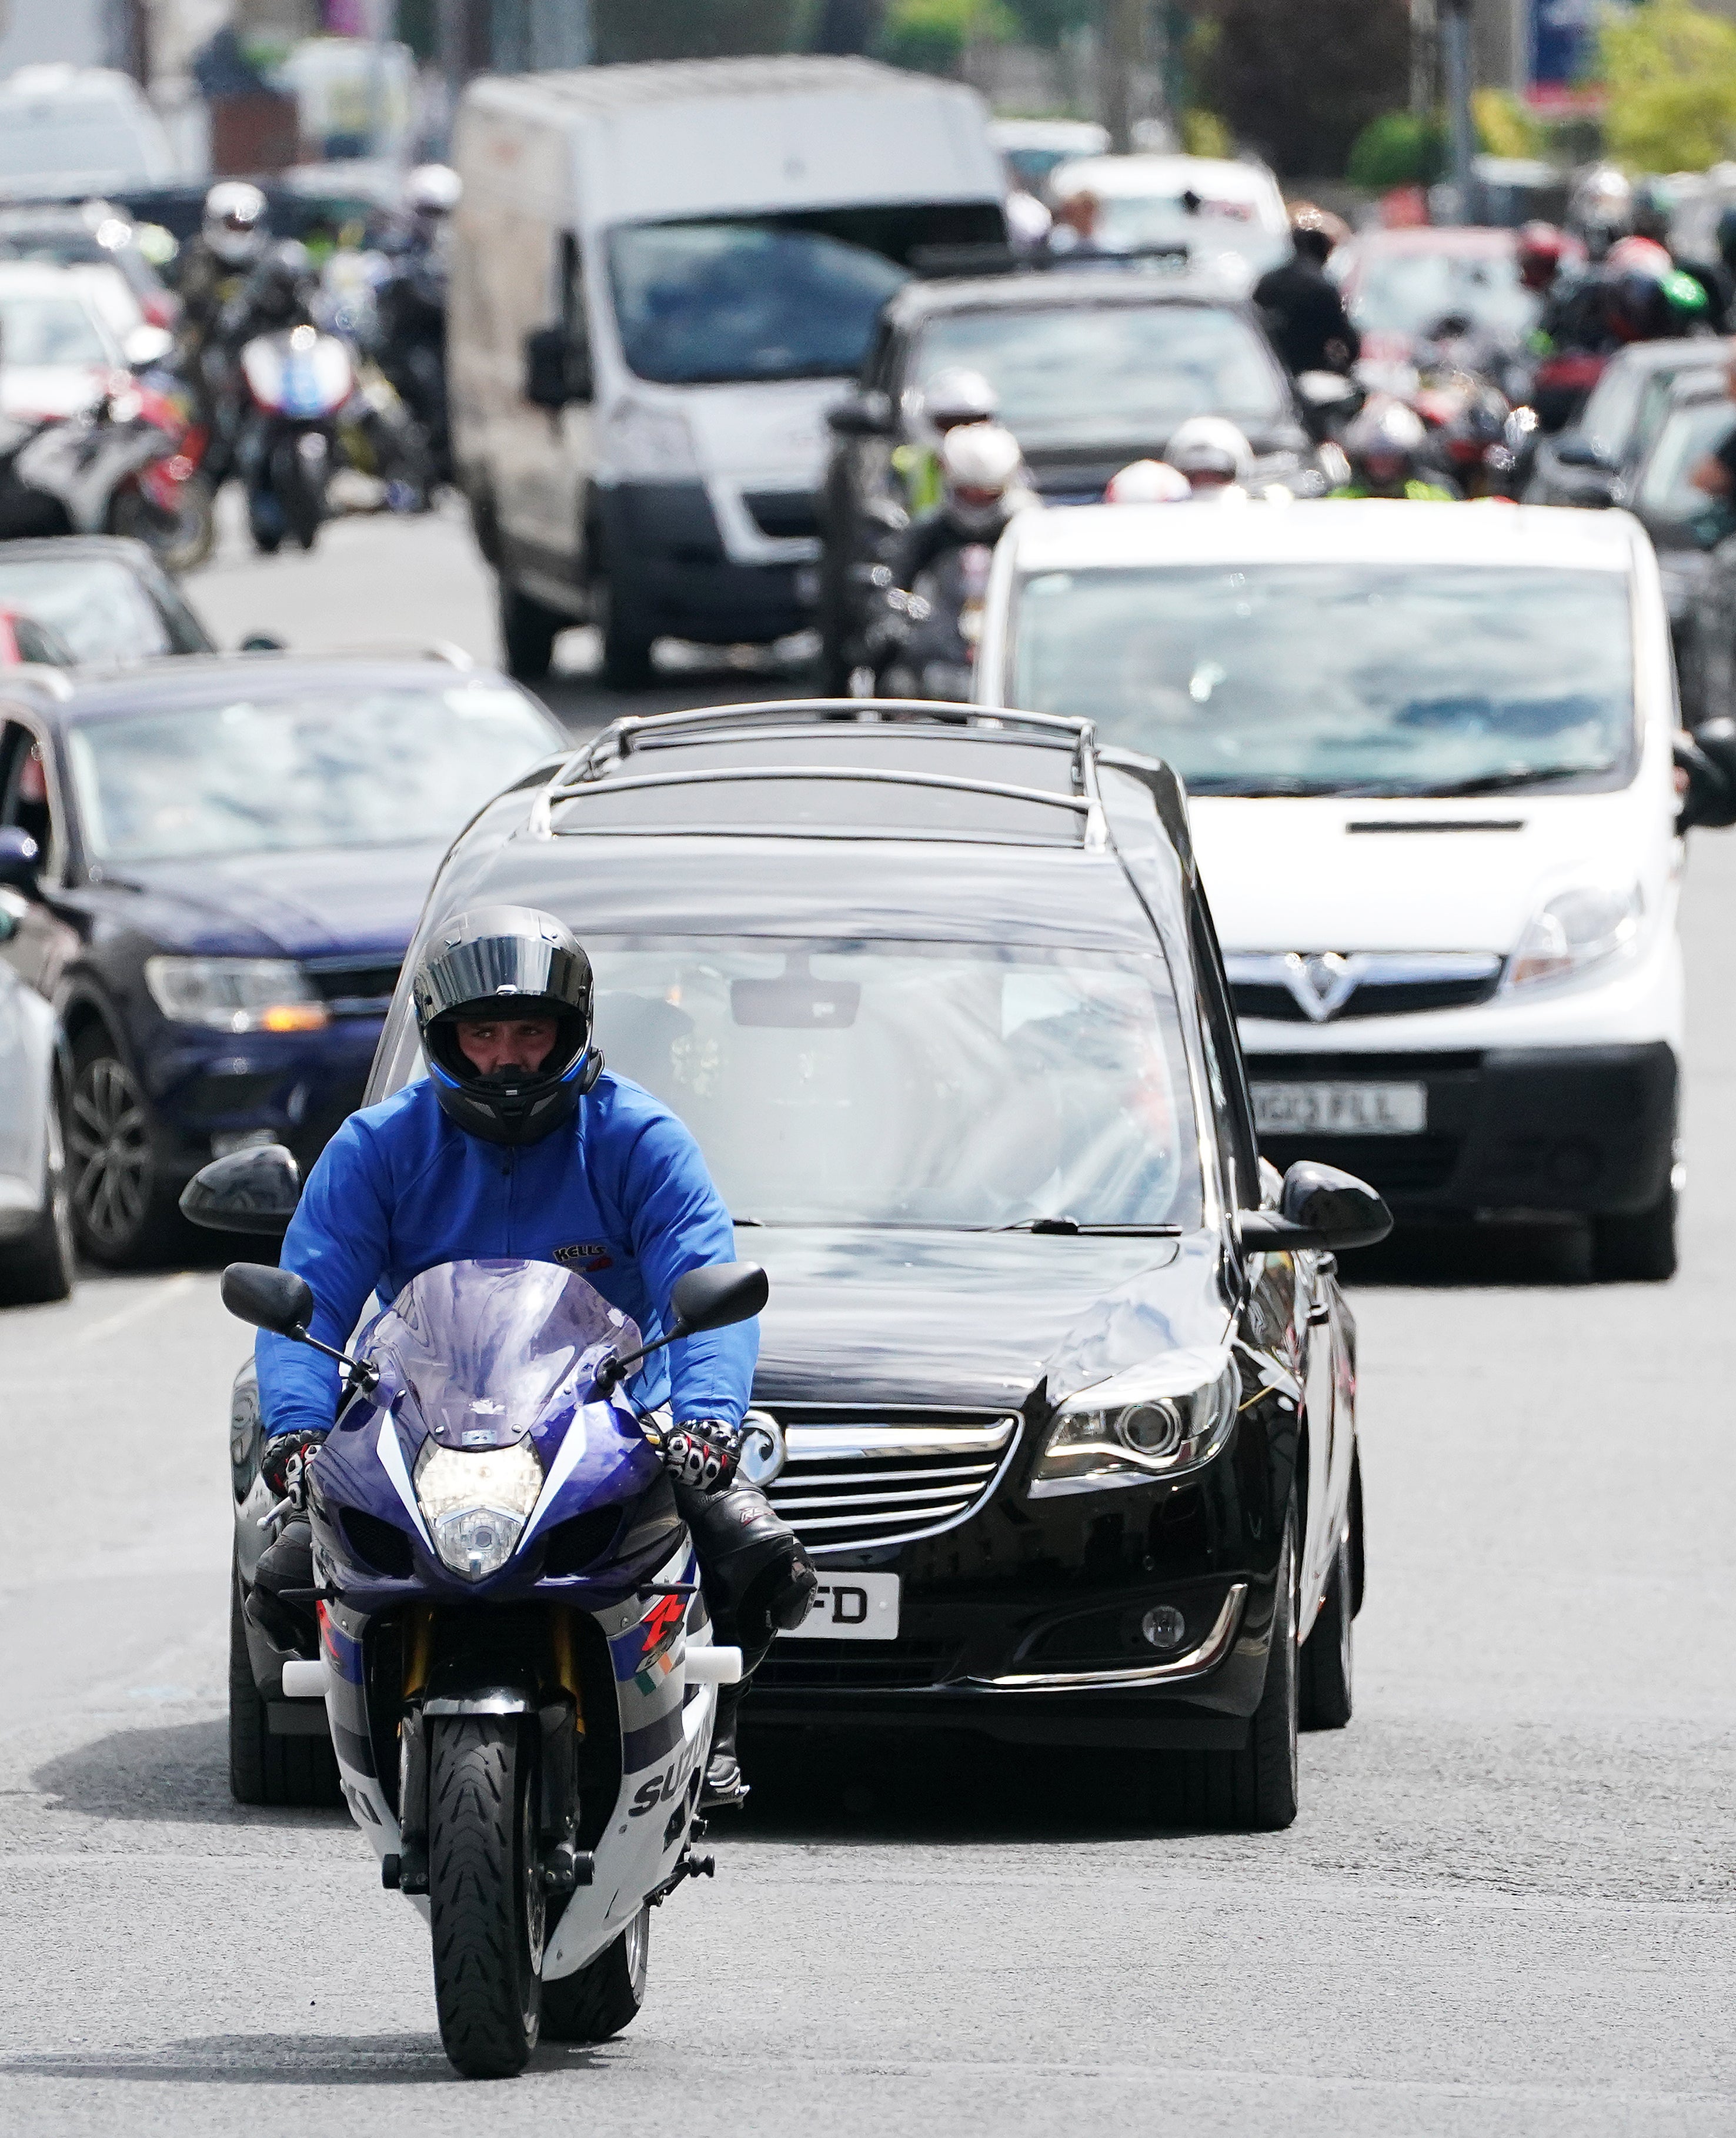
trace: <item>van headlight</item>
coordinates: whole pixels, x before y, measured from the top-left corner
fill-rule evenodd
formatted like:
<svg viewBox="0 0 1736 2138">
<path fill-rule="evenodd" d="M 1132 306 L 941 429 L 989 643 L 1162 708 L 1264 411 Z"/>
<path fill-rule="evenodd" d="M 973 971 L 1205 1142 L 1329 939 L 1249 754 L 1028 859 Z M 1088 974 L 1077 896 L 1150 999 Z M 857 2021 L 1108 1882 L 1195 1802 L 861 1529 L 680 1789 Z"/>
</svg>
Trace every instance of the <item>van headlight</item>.
<svg viewBox="0 0 1736 2138">
<path fill-rule="evenodd" d="M 666 481 L 697 478 L 700 471 L 692 432 L 685 415 L 679 409 L 656 406 L 628 397 L 614 408 L 603 427 L 602 460 L 614 476 Z"/>
<path fill-rule="evenodd" d="M 1508 970 L 1505 986 L 1513 989 L 1575 978 L 1632 951 L 1637 941 L 1644 906 L 1642 889 L 1636 883 L 1624 889 L 1586 886 L 1555 894 L 1533 915 L 1523 932 Z"/>
<path fill-rule="evenodd" d="M 514 1552 L 543 1486 L 544 1472 L 528 1438 L 508 1447 L 475 1452 L 458 1451 L 429 1439 L 418 1461 L 414 1475 L 416 1495 L 441 1560 L 450 1569 L 469 1580 L 479 1580 L 499 1570 Z"/>
<path fill-rule="evenodd" d="M 1029 1496 L 1040 1498 L 1166 1480 L 1197 1470 L 1225 1445 L 1238 1413 L 1240 1383 L 1233 1359 L 1222 1351 L 1213 1354 L 1177 1353 L 1113 1377 L 1068 1398 L 1056 1413 L 1029 1487 Z"/>
</svg>

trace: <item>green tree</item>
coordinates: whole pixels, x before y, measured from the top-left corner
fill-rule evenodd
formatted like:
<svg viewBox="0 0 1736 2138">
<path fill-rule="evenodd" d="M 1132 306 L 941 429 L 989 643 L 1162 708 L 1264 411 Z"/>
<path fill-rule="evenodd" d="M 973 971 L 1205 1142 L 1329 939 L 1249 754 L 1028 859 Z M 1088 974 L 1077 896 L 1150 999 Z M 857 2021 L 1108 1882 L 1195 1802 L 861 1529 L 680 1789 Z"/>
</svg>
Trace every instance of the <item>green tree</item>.
<svg viewBox="0 0 1736 2138">
<path fill-rule="evenodd" d="M 1694 7 L 1689 0 L 1650 0 L 1643 7 L 1607 12 L 1599 40 L 1600 69 L 1606 87 L 1605 136 L 1609 152 L 1624 164 L 1642 170 L 1704 169 L 1736 149 L 1736 25 Z"/>
<path fill-rule="evenodd" d="M 597 59 L 609 62 L 774 53 L 800 47 L 808 12 L 800 0 L 594 0 L 593 22 Z"/>
<path fill-rule="evenodd" d="M 941 75 L 955 74 L 966 47 L 972 42 L 1006 35 L 1009 18 L 994 0 L 889 0 L 879 48 L 881 56 L 898 66 Z"/>
<path fill-rule="evenodd" d="M 1219 113 L 1238 139 L 1264 154 L 1285 175 L 1330 175 L 1342 172 L 1352 144 L 1370 120 L 1405 100 L 1409 81 L 1411 28 L 1408 0 L 1202 0 L 1199 13 L 1218 30 L 1200 70 L 1198 101 Z"/>
</svg>

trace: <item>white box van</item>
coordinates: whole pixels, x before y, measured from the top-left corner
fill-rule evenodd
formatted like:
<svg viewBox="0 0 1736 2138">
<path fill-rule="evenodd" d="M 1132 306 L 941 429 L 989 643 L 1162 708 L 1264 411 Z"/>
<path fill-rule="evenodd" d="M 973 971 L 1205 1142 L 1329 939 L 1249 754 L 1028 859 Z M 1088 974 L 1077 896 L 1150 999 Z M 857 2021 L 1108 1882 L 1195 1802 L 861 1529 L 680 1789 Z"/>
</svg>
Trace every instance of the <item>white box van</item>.
<svg viewBox="0 0 1736 2138">
<path fill-rule="evenodd" d="M 454 135 L 464 194 L 456 220 L 447 337 L 455 465 L 499 583 L 506 657 L 519 676 L 545 673 L 555 632 L 586 618 L 602 627 L 608 680 L 625 687 L 646 680 L 652 642 L 662 634 L 712 643 L 773 641 L 809 621 L 799 576 L 819 555 L 813 497 L 824 466 L 825 410 L 858 369 L 881 305 L 925 249 L 1002 242 L 1004 178 L 979 98 L 962 86 L 854 59 L 797 57 L 626 66 L 481 80 L 467 90 Z"/>
<path fill-rule="evenodd" d="M 1673 1272 L 1684 985 L 1676 917 L 1682 858 L 1673 762 L 1677 704 L 1657 560 L 1640 524 L 1625 513 L 1372 501 L 1289 505 L 1091 507 L 1022 515 L 998 550 L 985 604 L 976 693 L 982 702 L 1093 717 L 1103 742 L 1167 760 L 1187 781 L 1194 848 L 1224 946 L 1264 1150 L 1279 1167 L 1303 1154 L 1341 1164 L 1377 1186 L 1402 1220 L 1523 1215 L 1590 1219 L 1596 1272 L 1607 1278 L 1660 1279 Z"/>
<path fill-rule="evenodd" d="M 110 69 L 48 63 L 21 67 L 0 81 L 0 199 L 76 199 L 164 185 L 179 176 L 174 149 L 161 120 L 130 77 Z"/>
</svg>

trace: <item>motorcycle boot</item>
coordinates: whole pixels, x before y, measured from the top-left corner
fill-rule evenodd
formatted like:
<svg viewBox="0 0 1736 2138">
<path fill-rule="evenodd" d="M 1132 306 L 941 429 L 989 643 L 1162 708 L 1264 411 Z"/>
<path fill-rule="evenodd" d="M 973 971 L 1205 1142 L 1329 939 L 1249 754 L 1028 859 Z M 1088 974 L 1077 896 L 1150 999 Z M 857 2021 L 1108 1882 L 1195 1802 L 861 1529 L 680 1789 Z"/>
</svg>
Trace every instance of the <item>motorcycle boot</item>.
<svg viewBox="0 0 1736 2138">
<path fill-rule="evenodd" d="M 740 1805 L 747 1794 L 736 1747 L 739 1706 L 777 1633 L 800 1625 L 818 1588 L 818 1574 L 795 1533 L 775 1513 L 762 1492 L 751 1485 L 738 1484 L 719 1494 L 706 1495 L 677 1484 L 677 1506 L 688 1526 L 700 1564 L 703 1591 L 720 1644 L 740 1647 L 744 1667 L 740 1684 L 720 1688 L 717 1718 L 702 1804 L 719 1809 Z"/>
<path fill-rule="evenodd" d="M 318 1653 L 317 1623 L 307 1604 L 286 1602 L 284 1592 L 306 1592 L 314 1587 L 311 1525 L 304 1516 L 287 1521 L 259 1561 L 253 1585 L 246 1599 L 245 1613 L 276 1648 L 311 1659 Z"/>
</svg>

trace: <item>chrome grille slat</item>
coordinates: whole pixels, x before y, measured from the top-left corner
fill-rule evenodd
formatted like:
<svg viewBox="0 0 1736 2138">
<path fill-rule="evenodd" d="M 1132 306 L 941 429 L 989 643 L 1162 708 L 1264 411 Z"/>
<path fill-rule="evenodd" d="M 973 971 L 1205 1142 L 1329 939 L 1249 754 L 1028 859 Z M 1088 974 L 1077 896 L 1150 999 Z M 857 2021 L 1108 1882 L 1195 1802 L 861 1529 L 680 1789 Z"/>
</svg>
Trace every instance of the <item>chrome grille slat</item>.
<svg viewBox="0 0 1736 2138">
<path fill-rule="evenodd" d="M 930 1536 L 970 1518 L 990 1496 L 1016 1446 L 1021 1421 L 1012 1414 L 902 1409 L 888 1415 L 837 1407 L 774 1408 L 785 1430 L 789 1461 L 767 1494 L 774 1507 L 814 1550 L 845 1550 Z"/>
</svg>

